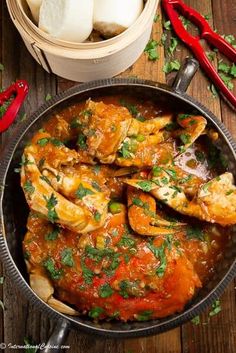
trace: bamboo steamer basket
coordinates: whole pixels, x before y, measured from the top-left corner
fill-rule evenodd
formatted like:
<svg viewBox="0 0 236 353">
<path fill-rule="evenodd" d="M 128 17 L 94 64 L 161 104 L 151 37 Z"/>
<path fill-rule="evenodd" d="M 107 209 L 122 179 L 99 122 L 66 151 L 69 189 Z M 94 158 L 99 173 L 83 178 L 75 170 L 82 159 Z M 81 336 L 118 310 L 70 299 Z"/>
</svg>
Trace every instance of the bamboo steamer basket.
<svg viewBox="0 0 236 353">
<path fill-rule="evenodd" d="M 6 0 L 9 13 L 13 22 L 20 34 L 28 50 L 34 58 L 46 71 L 71 80 L 81 82 L 104 78 L 109 78 L 114 76 L 125 70 L 133 64 L 142 53 L 150 37 L 154 17 L 158 6 L 159 0 L 147 0 L 143 11 L 135 23 L 122 33 L 117 36 L 107 40 L 95 42 L 74 43 L 56 39 L 41 30 L 33 23 L 29 9 L 25 0 Z"/>
</svg>

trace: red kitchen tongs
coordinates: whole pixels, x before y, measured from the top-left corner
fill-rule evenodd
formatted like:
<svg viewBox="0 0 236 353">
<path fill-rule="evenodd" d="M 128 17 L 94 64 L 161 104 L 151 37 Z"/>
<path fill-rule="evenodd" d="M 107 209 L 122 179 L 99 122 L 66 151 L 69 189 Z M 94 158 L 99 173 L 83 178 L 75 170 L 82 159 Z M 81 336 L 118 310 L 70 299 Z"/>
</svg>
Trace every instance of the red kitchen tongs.
<svg viewBox="0 0 236 353">
<path fill-rule="evenodd" d="M 200 39 L 204 39 L 216 48 L 229 59 L 234 63 L 236 63 L 236 50 L 226 41 L 219 35 L 213 31 L 206 20 L 197 11 L 183 3 L 181 0 L 162 0 L 163 7 L 171 22 L 173 28 L 177 35 L 192 51 L 199 62 L 200 65 L 212 81 L 220 90 L 230 103 L 236 108 L 236 98 L 233 94 L 227 87 L 206 55 L 203 48 L 200 43 Z M 180 14 L 189 20 L 199 28 L 199 36 L 192 36 L 184 27 L 182 22 L 179 18 Z"/>
<path fill-rule="evenodd" d="M 8 89 L 3 92 L 0 93 L 0 106 L 1 106 L 6 102 L 10 100 L 13 96 L 13 100 L 7 109 L 5 114 L 0 119 L 0 133 L 1 133 L 8 129 L 15 119 L 20 108 L 28 92 L 28 85 L 26 81 L 22 80 L 19 80 L 15 82 L 17 83 L 12 84 Z"/>
</svg>

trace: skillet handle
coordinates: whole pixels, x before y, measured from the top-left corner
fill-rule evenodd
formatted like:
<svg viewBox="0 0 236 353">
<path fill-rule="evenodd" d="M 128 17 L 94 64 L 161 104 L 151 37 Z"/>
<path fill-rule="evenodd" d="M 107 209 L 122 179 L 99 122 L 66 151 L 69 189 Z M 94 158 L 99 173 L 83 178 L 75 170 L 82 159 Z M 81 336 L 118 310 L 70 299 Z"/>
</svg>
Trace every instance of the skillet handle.
<svg viewBox="0 0 236 353">
<path fill-rule="evenodd" d="M 40 353 L 57 353 L 62 352 L 63 348 L 64 347 L 62 347 L 66 340 L 69 332 L 70 325 L 69 321 L 65 320 L 59 320 L 55 327 L 54 327 L 53 331 L 46 344 L 44 349 L 40 349 Z"/>
<path fill-rule="evenodd" d="M 175 79 L 172 87 L 174 91 L 180 94 L 186 92 L 188 87 L 191 82 L 191 81 L 199 67 L 199 64 L 197 60 L 193 58 L 187 58 L 181 67 Z"/>
</svg>

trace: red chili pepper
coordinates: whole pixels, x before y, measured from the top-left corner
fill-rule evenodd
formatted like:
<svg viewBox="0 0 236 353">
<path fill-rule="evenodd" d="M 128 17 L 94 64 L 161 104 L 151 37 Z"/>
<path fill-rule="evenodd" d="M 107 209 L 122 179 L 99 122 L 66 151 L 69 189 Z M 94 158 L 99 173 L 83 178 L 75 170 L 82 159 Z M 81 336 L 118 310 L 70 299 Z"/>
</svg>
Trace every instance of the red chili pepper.
<svg viewBox="0 0 236 353">
<path fill-rule="evenodd" d="M 13 96 L 15 97 L 7 109 L 6 112 L 0 120 L 0 133 L 1 133 L 7 130 L 14 121 L 23 102 L 25 98 L 28 93 L 28 84 L 26 81 L 22 80 L 18 80 L 6 90 L 4 92 L 0 93 L 0 106 L 1 106 Z"/>
</svg>

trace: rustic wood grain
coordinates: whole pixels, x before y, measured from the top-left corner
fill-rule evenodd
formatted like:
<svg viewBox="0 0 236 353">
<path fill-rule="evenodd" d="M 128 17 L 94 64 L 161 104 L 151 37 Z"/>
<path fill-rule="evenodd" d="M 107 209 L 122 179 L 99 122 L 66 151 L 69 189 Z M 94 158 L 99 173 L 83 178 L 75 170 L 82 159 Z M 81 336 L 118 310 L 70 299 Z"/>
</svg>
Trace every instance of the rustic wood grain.
<svg viewBox="0 0 236 353">
<path fill-rule="evenodd" d="M 209 321 L 207 312 L 201 316 L 201 325 L 195 326 L 190 322 L 181 327 L 159 335 L 145 338 L 120 340 L 98 338 L 71 330 L 66 344 L 70 346 L 68 352 L 79 353 L 159 353 L 234 353 L 236 345 L 236 325 L 235 321 L 236 313 L 234 284 L 232 283 L 221 298 L 222 312 Z M 52 95 L 77 84 L 48 74 L 37 65 L 28 53 L 11 22 L 7 13 L 5 2 L 3 0 L 0 5 L 1 14 L 0 19 L 0 60 L 6 68 L 0 76 L 2 87 L 6 87 L 17 78 L 24 78 L 29 82 L 31 90 L 22 112 L 26 112 L 28 116 L 43 103 L 48 92 Z M 30 337 L 37 343 L 45 341 L 54 324 L 47 316 L 37 310 L 22 297 L 4 271 L 3 273 L 5 277 L 3 298 L 6 308 L 3 316 L 0 311 L 0 342 L 22 344 L 25 337 Z M 211 25 L 215 25 L 221 33 L 235 33 L 236 15 L 236 3 L 231 1 L 211 0 L 198 1 L 194 0 L 185 1 L 203 14 L 214 14 L 210 20 Z M 236 128 L 234 122 L 235 114 L 218 98 L 214 99 L 211 93 L 207 88 L 210 83 L 200 70 L 196 75 L 189 88 L 188 93 L 193 96 L 213 111 L 218 118 L 223 120 L 236 138 Z M 130 68 L 119 76 L 123 77 L 135 76 L 165 83 L 165 76 L 163 69 L 165 57 L 168 59 L 163 47 L 159 45 L 158 50 L 160 58 L 157 62 L 150 62 L 145 54 Z M 154 25 L 151 38 L 159 41 L 162 33 L 161 17 Z M 191 55 L 187 49 L 180 45 L 180 50 L 175 53 L 174 57 L 182 61 L 187 55 Z M 11 129 L 9 132 L 0 137 L 3 146 L 11 134 Z M 174 74 L 167 75 L 167 82 L 172 82 Z M 2 294 L 2 285 L 0 291 L 0 299 Z M 7 353 L 13 350 L 6 349 Z"/>
</svg>

